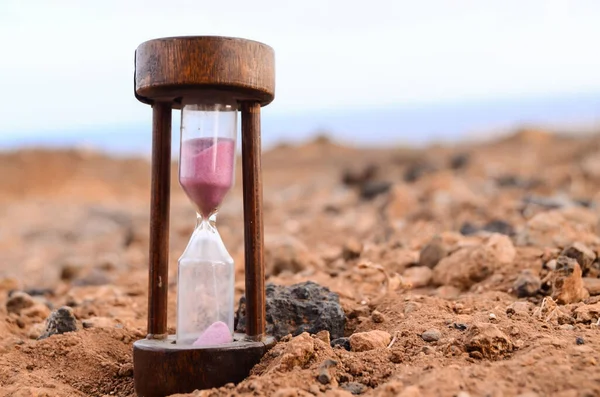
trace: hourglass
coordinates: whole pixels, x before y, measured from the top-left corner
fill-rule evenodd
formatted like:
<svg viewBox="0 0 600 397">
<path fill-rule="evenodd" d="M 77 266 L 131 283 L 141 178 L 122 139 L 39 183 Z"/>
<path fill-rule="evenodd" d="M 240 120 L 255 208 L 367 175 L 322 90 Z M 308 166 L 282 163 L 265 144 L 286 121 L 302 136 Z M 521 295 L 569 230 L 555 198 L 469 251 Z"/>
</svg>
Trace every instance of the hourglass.
<svg viewBox="0 0 600 397">
<path fill-rule="evenodd" d="M 268 349 L 274 345 L 275 339 L 265 334 L 265 305 L 260 147 L 260 109 L 274 99 L 274 53 L 270 47 L 256 41 L 214 36 L 194 36 L 156 39 L 141 44 L 136 51 L 134 85 L 137 99 L 153 107 L 153 130 L 148 312 L 148 337 L 134 343 L 134 373 L 136 393 L 141 396 L 162 396 L 221 386 L 243 380 Z M 181 109 L 181 136 L 178 177 L 181 186 L 197 213 L 196 225 L 187 246 L 178 261 L 176 333 L 169 336 L 167 329 L 168 264 L 171 157 L 171 109 Z M 234 263 L 218 233 L 217 218 L 220 205 L 234 184 L 236 153 L 237 121 L 241 111 L 241 119 L 245 260 L 246 313 L 246 334 L 234 333 Z"/>
</svg>

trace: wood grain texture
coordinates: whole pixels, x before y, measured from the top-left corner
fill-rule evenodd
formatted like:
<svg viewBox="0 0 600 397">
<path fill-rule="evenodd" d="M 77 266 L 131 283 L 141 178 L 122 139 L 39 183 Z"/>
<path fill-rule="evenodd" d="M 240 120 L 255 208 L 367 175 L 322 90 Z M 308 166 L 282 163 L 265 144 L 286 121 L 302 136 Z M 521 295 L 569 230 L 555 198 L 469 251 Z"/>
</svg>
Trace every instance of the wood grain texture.
<svg viewBox="0 0 600 397">
<path fill-rule="evenodd" d="M 137 48 L 135 58 L 135 94 L 141 102 L 151 103 L 157 100 L 173 102 L 173 108 L 179 109 L 182 96 L 202 97 L 210 100 L 219 94 L 228 95 L 239 101 L 251 100 L 259 102 L 264 107 L 274 99 L 275 87 L 275 62 L 273 48 L 255 41 L 236 38 L 213 36 L 189 36 L 154 39 L 143 43 Z"/>
<path fill-rule="evenodd" d="M 133 350 L 134 372 L 134 382 L 137 395 L 141 397 L 162 397 L 178 393 L 190 393 L 197 389 L 201 390 L 224 386 L 227 382 L 238 383 L 248 376 L 253 366 L 257 364 L 265 353 L 276 344 L 275 338 L 270 337 L 261 342 L 244 341 L 244 334 L 236 334 L 237 341 L 231 344 L 219 346 L 202 348 L 188 346 L 184 347 L 174 344 L 174 335 L 163 341 L 143 339 L 135 342 Z"/>
<path fill-rule="evenodd" d="M 155 103 L 153 107 L 152 136 L 152 160 L 150 220 L 149 251 L 148 333 L 150 338 L 165 338 L 167 334 L 168 266 L 169 254 L 170 191 L 171 161 L 171 122 L 172 112 L 171 105 L 167 103 Z"/>
<path fill-rule="evenodd" d="M 244 102 L 241 107 L 242 123 L 242 165 L 243 187 L 244 217 L 245 259 L 246 317 L 247 321 L 246 332 L 249 337 L 255 340 L 259 340 L 265 335 L 266 319 L 264 249 L 263 229 L 262 198 L 261 147 L 260 114 L 261 108 L 259 102 Z"/>
</svg>

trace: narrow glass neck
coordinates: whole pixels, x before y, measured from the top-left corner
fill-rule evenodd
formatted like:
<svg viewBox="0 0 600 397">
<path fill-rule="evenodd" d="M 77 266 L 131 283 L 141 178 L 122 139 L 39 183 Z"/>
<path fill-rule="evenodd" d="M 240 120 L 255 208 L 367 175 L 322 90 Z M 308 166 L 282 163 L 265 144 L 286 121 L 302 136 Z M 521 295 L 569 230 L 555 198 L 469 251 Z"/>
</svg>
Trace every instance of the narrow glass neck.
<svg viewBox="0 0 600 397">
<path fill-rule="evenodd" d="M 218 211 L 215 211 L 212 213 L 207 217 L 203 217 L 200 213 L 196 213 L 197 218 L 196 219 L 196 229 L 206 229 L 210 231 L 216 231 L 216 220 Z"/>
</svg>

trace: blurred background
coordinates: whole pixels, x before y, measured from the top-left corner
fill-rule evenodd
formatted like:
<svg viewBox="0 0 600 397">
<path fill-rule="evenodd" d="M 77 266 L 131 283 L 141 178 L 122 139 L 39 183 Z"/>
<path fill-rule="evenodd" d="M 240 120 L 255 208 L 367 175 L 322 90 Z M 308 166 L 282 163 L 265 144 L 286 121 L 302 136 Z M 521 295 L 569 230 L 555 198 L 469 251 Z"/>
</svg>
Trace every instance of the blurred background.
<svg viewBox="0 0 600 397">
<path fill-rule="evenodd" d="M 182 0 L 162 1 L 142 0 L 92 2 L 71 0 L 2 0 L 0 7 L 0 39 L 2 50 L 0 65 L 0 151 L 24 147 L 92 147 L 115 154 L 148 154 L 151 146 L 150 135 L 151 110 L 133 97 L 133 58 L 136 47 L 143 41 L 164 36 L 191 35 L 217 35 L 236 36 L 265 42 L 276 50 L 277 83 L 276 100 L 263 111 L 263 143 L 266 149 L 281 142 L 301 142 L 325 134 L 339 142 L 363 146 L 398 144 L 419 145 L 490 137 L 527 124 L 566 131 L 588 132 L 596 130 L 600 114 L 600 53 L 598 49 L 600 1 L 508 0 L 499 2 L 426 0 L 422 1 L 373 0 L 368 2 L 333 0 L 307 0 L 299 2 L 229 0 L 225 2 Z M 176 139 L 179 131 L 179 112 L 173 116 Z"/>
</svg>

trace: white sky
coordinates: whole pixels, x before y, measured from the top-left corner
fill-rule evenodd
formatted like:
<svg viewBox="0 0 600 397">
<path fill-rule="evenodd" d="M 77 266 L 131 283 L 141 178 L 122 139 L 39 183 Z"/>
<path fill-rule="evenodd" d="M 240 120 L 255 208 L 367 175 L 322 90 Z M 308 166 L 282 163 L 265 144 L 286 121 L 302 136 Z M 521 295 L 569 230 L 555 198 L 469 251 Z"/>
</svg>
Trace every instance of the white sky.
<svg viewBox="0 0 600 397">
<path fill-rule="evenodd" d="M 166 1 L 142 0 L 0 0 L 0 133 L 20 130 L 70 128 L 85 124 L 135 123 L 149 120 L 150 108 L 136 101 L 133 95 L 133 57 L 135 49 L 142 41 L 158 37 L 182 35 L 227 35 L 259 40 L 272 46 L 276 51 L 277 89 L 275 102 L 264 110 L 281 113 L 323 108 L 373 107 L 429 101 L 506 97 L 600 90 L 600 0 L 512 0 L 493 1 L 477 0 L 369 0 L 304 0 L 300 1 L 266 0 L 172 0 Z"/>
</svg>

